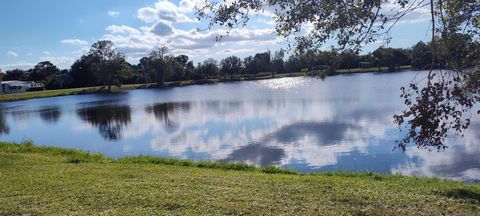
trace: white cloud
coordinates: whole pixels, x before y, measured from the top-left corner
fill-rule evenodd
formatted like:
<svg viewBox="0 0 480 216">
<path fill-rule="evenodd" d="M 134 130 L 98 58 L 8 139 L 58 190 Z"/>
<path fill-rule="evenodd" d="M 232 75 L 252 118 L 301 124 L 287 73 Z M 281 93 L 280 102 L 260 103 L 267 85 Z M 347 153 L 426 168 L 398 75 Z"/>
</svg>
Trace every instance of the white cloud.
<svg viewBox="0 0 480 216">
<path fill-rule="evenodd" d="M 158 20 L 158 16 L 156 11 L 155 10 L 155 9 L 147 7 L 148 8 L 142 8 L 138 10 L 138 14 L 137 17 L 141 20 L 147 22 L 153 22 L 157 20 Z"/>
<path fill-rule="evenodd" d="M 200 0 L 182 0 L 179 2 L 180 8 L 184 11 L 188 12 L 192 12 L 195 7 L 201 7 L 204 3 L 204 1 Z"/>
<path fill-rule="evenodd" d="M 264 23 L 268 25 L 273 25 L 275 24 L 275 20 L 273 19 L 259 18 L 255 21 L 262 23 Z"/>
<path fill-rule="evenodd" d="M 104 29 L 112 34 L 122 33 L 135 34 L 141 34 L 141 32 L 135 28 L 129 26 L 123 25 L 120 26 L 116 25 L 111 25 Z"/>
<path fill-rule="evenodd" d="M 89 51 L 89 47 L 85 46 L 77 50 L 72 52 L 74 54 L 80 56 L 85 54 Z"/>
<path fill-rule="evenodd" d="M 0 65 L 0 69 L 5 70 L 3 71 L 14 69 L 28 69 L 34 66 L 36 64 L 34 63 L 24 61 L 20 61 L 20 62 L 10 64 L 6 64 Z"/>
<path fill-rule="evenodd" d="M 398 23 L 401 24 L 410 24 L 424 22 L 429 21 L 431 18 L 430 12 L 428 9 L 424 8 L 420 8 L 416 10 L 409 13 L 401 19 Z"/>
<path fill-rule="evenodd" d="M 8 51 L 6 54 L 11 57 L 18 57 L 19 56 L 18 53 L 12 51 Z"/>
<path fill-rule="evenodd" d="M 216 30 L 203 33 L 196 30 L 185 31 L 181 30 L 177 30 L 174 38 L 172 38 L 172 42 L 174 43 L 177 48 L 190 48 L 190 49 L 211 47 L 215 45 L 229 43 L 234 42 L 238 44 L 247 45 L 252 45 L 260 43 L 271 44 L 275 43 L 277 38 L 276 34 L 274 29 L 250 29 L 244 28 L 242 29 L 234 29 L 228 33 L 228 37 L 226 31 L 222 30 Z M 220 41 L 216 41 L 217 37 L 218 38 L 222 36 L 227 36 L 220 39 Z"/>
<path fill-rule="evenodd" d="M 180 1 L 179 5 L 175 5 L 175 4 L 167 0 L 160 0 L 152 6 L 148 7 L 141 8 L 138 10 L 137 17 L 141 20 L 145 22 L 151 23 L 152 22 L 163 21 L 175 23 L 191 23 L 196 21 L 185 15 L 192 12 L 194 7 L 199 4 L 199 1 L 185 0 Z"/>
<path fill-rule="evenodd" d="M 411 11 L 401 18 L 397 23 L 398 24 L 410 24 L 428 21 L 431 19 L 430 9 L 424 6 Z M 392 1 L 383 6 L 381 13 L 392 16 L 396 14 L 400 13 L 404 11 L 404 7 L 400 7 L 396 2 Z M 408 8 L 413 5 L 417 5 L 420 3 L 416 1 L 414 1 L 407 4 L 406 8 Z"/>
<path fill-rule="evenodd" d="M 253 52 L 256 50 L 252 48 L 246 48 L 244 49 L 224 49 L 217 52 L 215 53 L 219 55 L 228 54 L 232 54 L 248 52 Z"/>
<path fill-rule="evenodd" d="M 48 61 L 54 64 L 54 65 L 61 66 L 68 66 L 72 64 L 76 60 L 72 57 L 62 56 L 49 56 L 47 57 L 42 57 L 41 56 L 40 61 Z"/>
<path fill-rule="evenodd" d="M 136 28 L 124 25 L 111 25 L 105 28 L 108 33 L 100 38 L 102 40 L 110 40 L 114 43 L 118 50 L 126 54 L 129 60 L 137 60 L 141 57 L 147 55 L 153 48 L 164 46 L 168 46 L 172 54 L 181 53 L 191 56 L 201 56 L 219 54 L 228 54 L 252 52 L 260 46 L 270 46 L 280 41 L 273 28 L 250 28 L 234 29 L 228 33 L 224 30 L 220 29 L 207 31 L 199 31 L 196 29 L 181 29 L 175 28 L 175 23 L 188 23 L 195 22 L 193 12 L 195 7 L 199 7 L 204 2 L 201 0 L 182 0 L 177 3 L 173 3 L 167 0 L 158 0 L 155 4 L 138 9 L 137 17 L 149 25 Z M 216 39 L 222 36 L 227 36 L 218 41 Z"/>
<path fill-rule="evenodd" d="M 88 42 L 83 40 L 77 39 L 66 39 L 61 41 L 62 44 L 75 45 L 77 46 L 84 45 L 88 44 Z"/>
<path fill-rule="evenodd" d="M 167 46 L 173 50 L 191 50 L 191 51 L 208 48 L 215 46 L 233 44 L 238 44 L 247 46 L 256 45 L 274 44 L 277 40 L 277 36 L 275 34 L 273 29 L 236 29 L 231 31 L 229 35 L 218 42 L 215 38 L 228 34 L 222 30 L 217 30 L 206 32 L 201 32 L 192 29 L 187 31 L 173 28 L 172 26 L 164 22 L 158 22 L 151 27 L 146 28 L 142 34 L 108 34 L 103 36 L 102 39 L 113 41 L 118 49 L 128 55 L 132 53 L 138 54 L 143 53 L 145 54 L 156 47 Z M 241 49 L 238 51 L 246 51 Z"/>
<path fill-rule="evenodd" d="M 112 17 L 117 18 L 120 14 L 120 12 L 116 11 L 108 11 L 108 15 Z"/>
<path fill-rule="evenodd" d="M 46 55 L 50 55 L 51 53 L 48 51 L 42 51 L 42 54 Z"/>
<path fill-rule="evenodd" d="M 156 35 L 161 36 L 168 36 L 173 34 L 173 27 L 167 23 L 160 21 L 153 25 L 150 31 Z"/>
</svg>

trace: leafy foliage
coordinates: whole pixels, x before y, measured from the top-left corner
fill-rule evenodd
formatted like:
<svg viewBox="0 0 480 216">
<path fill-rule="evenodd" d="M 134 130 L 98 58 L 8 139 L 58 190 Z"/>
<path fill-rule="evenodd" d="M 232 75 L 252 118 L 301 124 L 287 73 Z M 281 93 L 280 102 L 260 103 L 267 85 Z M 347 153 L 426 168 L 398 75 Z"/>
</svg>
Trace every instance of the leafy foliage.
<svg viewBox="0 0 480 216">
<path fill-rule="evenodd" d="M 397 142 L 400 148 L 405 149 L 407 145 L 412 142 L 420 148 L 431 148 L 446 149 L 446 139 L 449 134 L 462 134 L 464 130 L 468 128 L 471 119 L 463 115 L 469 112 L 479 100 L 480 90 L 476 84 L 475 78 L 480 71 L 480 56 L 478 30 L 480 26 L 476 23 L 480 16 L 480 1 L 462 1 L 452 0 L 450 1 L 431 1 L 432 27 L 432 57 L 429 75 L 423 80 L 413 80 L 408 89 L 402 88 L 402 95 L 408 108 L 401 113 L 394 116 L 395 121 L 400 128 L 405 127 L 408 131 L 406 136 Z M 445 67 L 449 70 L 433 70 L 433 69 Z M 436 27 L 436 22 L 440 23 L 440 27 Z M 441 37 L 436 37 L 436 32 Z"/>
<path fill-rule="evenodd" d="M 221 69 L 220 70 L 222 74 L 226 75 L 228 74 L 231 79 L 234 73 L 235 75 L 235 73 L 243 70 L 243 66 L 242 61 L 239 57 L 234 56 L 230 56 L 222 60 L 220 64 Z"/>
<path fill-rule="evenodd" d="M 95 76 L 103 86 L 108 86 L 108 90 L 111 90 L 111 85 L 120 85 L 120 80 L 124 77 L 130 72 L 130 68 L 128 64 L 125 59 L 124 55 L 120 53 L 114 48 L 114 44 L 110 41 L 99 41 L 93 44 L 88 54 L 92 56 L 96 59 L 91 66 Z"/>
<path fill-rule="evenodd" d="M 54 65 L 51 62 L 47 61 L 43 61 L 34 66 L 34 68 L 30 70 L 28 79 L 34 81 L 42 81 L 46 82 L 47 86 L 53 80 L 54 76 L 59 74 L 60 70 Z"/>
<path fill-rule="evenodd" d="M 379 48 L 374 53 L 360 54 L 351 50 L 340 52 L 336 49 L 328 51 L 315 51 L 311 50 L 303 54 L 292 53 L 286 59 L 286 50 L 282 49 L 274 52 L 263 52 L 241 59 L 236 56 L 231 56 L 221 60 L 219 65 L 215 59 L 209 59 L 195 66 L 193 62 L 185 55 L 174 56 L 168 53 L 168 49 L 165 47 L 154 50 L 147 56 L 140 59 L 138 65 L 131 65 L 125 61 L 124 56 L 120 53 L 111 44 L 104 49 L 109 49 L 116 57 L 109 60 L 98 51 L 92 51 L 82 56 L 72 64 L 69 70 L 60 70 L 50 62 L 41 62 L 34 68 L 27 70 L 16 69 L 6 71 L 5 80 L 31 80 L 33 70 L 38 80 L 46 84 L 46 89 L 57 89 L 77 87 L 89 87 L 101 85 L 105 86 L 122 84 L 149 83 L 155 82 L 162 86 L 165 82 L 214 79 L 233 79 L 234 75 L 241 76 L 256 76 L 270 73 L 272 78 L 277 73 L 297 73 L 304 70 L 307 74 L 316 74 L 320 71 L 325 71 L 330 74 L 335 73 L 337 69 L 367 68 L 378 67 L 378 71 L 382 71 L 390 64 L 395 65 L 394 69 L 398 70 L 400 65 L 408 65 L 412 62 L 411 57 L 412 50 L 408 49 Z M 426 43 L 426 52 L 418 51 L 418 55 L 427 56 L 431 49 L 431 43 Z M 385 57 L 391 52 L 398 53 L 402 58 Z M 93 49 L 99 49 L 100 42 L 98 42 Z M 422 62 L 430 60 L 422 58 Z"/>
</svg>

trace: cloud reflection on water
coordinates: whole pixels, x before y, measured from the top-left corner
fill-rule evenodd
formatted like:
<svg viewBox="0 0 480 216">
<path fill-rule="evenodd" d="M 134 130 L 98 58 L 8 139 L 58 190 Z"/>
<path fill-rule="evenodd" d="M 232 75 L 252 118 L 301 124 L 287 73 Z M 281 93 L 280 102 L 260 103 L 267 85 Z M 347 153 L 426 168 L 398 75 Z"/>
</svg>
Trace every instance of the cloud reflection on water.
<svg viewBox="0 0 480 216">
<path fill-rule="evenodd" d="M 130 155 L 147 154 L 197 160 L 244 161 L 258 165 L 274 164 L 301 169 L 303 171 L 330 170 L 397 172 L 412 175 L 424 175 L 446 177 L 462 180 L 480 180 L 480 163 L 476 156 L 480 153 L 480 122 L 475 119 L 463 139 L 452 137 L 450 149 L 440 153 L 410 148 L 405 152 L 392 152 L 395 140 L 401 136 L 392 121 L 392 115 L 402 109 L 402 102 L 398 100 L 399 87 L 412 78 L 403 74 L 341 76 L 328 78 L 324 81 L 306 78 L 290 78 L 252 82 L 240 82 L 155 90 L 137 90 L 119 95 L 86 95 L 66 97 L 62 99 L 41 99 L 33 103 L 21 102 L 9 104 L 5 107 L 0 106 L 0 135 L 9 139 L 32 138 L 46 144 L 66 146 L 61 140 L 70 140 L 71 144 L 66 147 L 75 147 L 116 157 Z"/>
<path fill-rule="evenodd" d="M 437 151 L 428 151 L 421 149 L 409 148 L 405 155 L 410 159 L 408 162 L 399 165 L 391 171 L 409 175 L 445 177 L 463 181 L 480 181 L 480 157 L 478 156 L 480 153 L 480 122 L 475 122 L 470 127 L 465 134 L 464 140 L 458 137 L 450 137 L 448 144 L 449 148 L 447 150 Z"/>
</svg>

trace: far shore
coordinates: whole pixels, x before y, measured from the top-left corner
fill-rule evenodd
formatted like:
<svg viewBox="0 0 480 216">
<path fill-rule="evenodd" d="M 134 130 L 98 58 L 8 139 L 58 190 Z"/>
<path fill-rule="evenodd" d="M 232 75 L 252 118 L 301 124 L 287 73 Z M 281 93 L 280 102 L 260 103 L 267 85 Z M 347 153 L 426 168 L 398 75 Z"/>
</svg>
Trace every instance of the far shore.
<svg viewBox="0 0 480 216">
<path fill-rule="evenodd" d="M 223 82 L 248 81 L 260 80 L 276 78 L 293 77 L 307 76 L 310 75 L 303 72 L 297 72 L 295 73 L 280 73 L 276 74 L 272 77 L 271 73 L 261 73 L 255 76 L 235 76 L 231 78 L 214 78 L 198 80 L 188 80 L 167 82 L 160 86 L 154 83 L 126 84 L 120 86 L 122 87 L 116 87 L 112 88 L 112 92 L 117 92 L 123 90 L 141 89 L 150 88 L 164 88 L 204 84 L 211 84 Z M 7 102 L 32 99 L 41 98 L 72 95 L 102 93 L 106 93 L 105 87 L 100 86 L 74 88 L 50 90 L 38 91 L 10 94 L 0 94 L 0 102 Z M 342 69 L 337 70 L 336 73 L 328 75 L 331 76 L 346 74 L 367 73 L 378 73 L 380 69 L 376 67 L 374 68 L 364 68 Z M 401 66 L 400 71 L 410 70 L 412 66 Z M 387 68 L 380 68 L 381 71 L 386 71 Z"/>
</svg>

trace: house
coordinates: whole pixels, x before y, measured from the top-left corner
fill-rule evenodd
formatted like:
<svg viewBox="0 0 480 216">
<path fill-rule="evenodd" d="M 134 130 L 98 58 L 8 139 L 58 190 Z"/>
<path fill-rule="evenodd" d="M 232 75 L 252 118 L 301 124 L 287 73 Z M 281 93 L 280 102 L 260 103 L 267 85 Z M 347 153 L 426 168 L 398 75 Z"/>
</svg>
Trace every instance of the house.
<svg viewBox="0 0 480 216">
<path fill-rule="evenodd" d="M 11 81 L 4 81 L 0 83 L 0 94 L 19 93 L 34 90 L 43 90 L 44 86 L 44 85 L 40 83 L 36 83 L 32 81 L 23 81 L 13 80 Z"/>
<path fill-rule="evenodd" d="M 361 68 L 369 68 L 374 67 L 374 64 L 371 62 L 359 62 L 360 69 Z"/>
<path fill-rule="evenodd" d="M 37 83 L 33 81 L 29 81 L 28 83 L 27 81 L 28 87 L 27 91 L 40 91 L 45 89 L 45 87 L 43 83 Z"/>
</svg>

